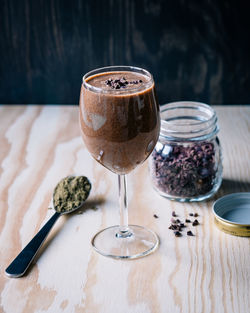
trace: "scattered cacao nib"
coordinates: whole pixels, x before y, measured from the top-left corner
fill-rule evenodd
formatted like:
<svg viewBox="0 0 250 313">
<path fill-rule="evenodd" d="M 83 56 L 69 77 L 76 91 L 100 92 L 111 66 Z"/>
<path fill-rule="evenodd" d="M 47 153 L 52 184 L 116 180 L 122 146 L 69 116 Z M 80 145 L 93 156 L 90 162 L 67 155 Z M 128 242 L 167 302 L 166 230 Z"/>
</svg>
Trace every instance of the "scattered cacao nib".
<svg viewBox="0 0 250 313">
<path fill-rule="evenodd" d="M 192 226 L 196 226 L 200 224 L 199 223 L 197 219 L 195 219 L 192 224 Z"/>
<path fill-rule="evenodd" d="M 194 217 L 198 217 L 199 216 L 198 213 L 194 213 Z"/>
<path fill-rule="evenodd" d="M 176 211 L 172 211 L 172 216 L 175 217 L 177 216 L 175 212 Z"/>
<path fill-rule="evenodd" d="M 171 225 L 167 228 L 171 230 L 172 230 L 176 237 L 180 237 L 183 236 L 183 228 L 187 227 L 188 226 L 184 223 L 192 223 L 192 226 L 196 226 L 200 224 L 198 220 L 196 219 L 192 222 L 191 220 L 186 218 L 185 221 L 186 222 L 183 222 L 179 219 L 174 219 L 172 216 L 171 221 Z M 187 236 L 195 236 L 192 231 L 187 229 Z M 189 213 L 190 216 L 198 216 L 198 214 L 196 213 Z"/>
<path fill-rule="evenodd" d="M 177 229 L 178 231 L 182 231 L 182 226 L 181 225 L 177 225 Z"/>
<path fill-rule="evenodd" d="M 186 145 L 172 144 L 165 145 L 161 144 L 156 146 L 152 154 L 153 161 L 151 167 L 152 175 L 155 186 L 164 193 L 173 196 L 187 198 L 195 197 L 197 196 L 206 194 L 211 191 L 214 186 L 217 170 L 215 159 L 215 148 L 212 142 L 203 141 L 205 142 L 191 143 L 187 146 Z"/>
<path fill-rule="evenodd" d="M 152 216 L 155 218 L 159 218 L 159 216 L 155 214 Z"/>
<path fill-rule="evenodd" d="M 175 231 L 174 233 L 176 237 L 181 237 L 182 235 L 179 231 Z"/>
<path fill-rule="evenodd" d="M 136 85 L 140 83 L 144 83 L 143 82 L 142 80 L 126 81 L 128 80 L 124 77 L 121 77 L 123 78 L 112 80 L 114 79 L 109 78 L 109 79 L 105 81 L 106 85 L 112 88 L 113 89 L 117 89 L 126 88 L 128 84 L 134 84 Z"/>
<path fill-rule="evenodd" d="M 169 226 L 169 229 L 173 230 L 177 230 L 178 227 L 176 226 L 178 225 L 172 224 Z"/>
</svg>

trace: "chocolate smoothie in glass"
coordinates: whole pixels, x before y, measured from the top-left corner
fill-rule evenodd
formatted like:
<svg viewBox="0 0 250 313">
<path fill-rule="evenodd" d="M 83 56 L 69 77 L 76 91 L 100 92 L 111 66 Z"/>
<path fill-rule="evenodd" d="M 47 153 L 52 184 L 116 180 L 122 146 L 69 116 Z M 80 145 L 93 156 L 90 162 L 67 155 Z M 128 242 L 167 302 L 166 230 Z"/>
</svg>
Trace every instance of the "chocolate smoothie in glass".
<svg viewBox="0 0 250 313">
<path fill-rule="evenodd" d="M 114 173 L 118 174 L 118 181 L 120 201 L 120 226 L 113 226 L 101 231 L 93 238 L 92 243 L 95 249 L 103 255 L 119 258 L 134 258 L 151 253 L 158 246 L 158 238 L 152 231 L 140 226 L 128 225 L 126 190 L 126 174 L 145 161 L 152 151 L 158 139 L 160 126 L 159 108 L 156 97 L 153 76 L 144 69 L 126 66 L 115 66 L 94 70 L 84 75 L 80 98 L 80 125 L 82 137 L 87 148 L 93 157 L 100 163 Z"/>
</svg>

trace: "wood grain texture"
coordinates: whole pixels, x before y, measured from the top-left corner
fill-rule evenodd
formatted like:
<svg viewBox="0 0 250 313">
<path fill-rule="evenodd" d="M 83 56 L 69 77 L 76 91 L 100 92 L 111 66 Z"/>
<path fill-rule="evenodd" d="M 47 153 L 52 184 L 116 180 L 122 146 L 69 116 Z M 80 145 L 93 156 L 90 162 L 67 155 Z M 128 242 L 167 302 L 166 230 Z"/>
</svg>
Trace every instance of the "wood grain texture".
<svg viewBox="0 0 250 313">
<path fill-rule="evenodd" d="M 250 305 L 250 239 L 232 236 L 219 231 L 213 223 L 212 208 L 213 201 L 224 194 L 242 191 L 250 191 L 250 106 L 215 106 L 218 115 L 220 128 L 219 136 L 223 149 L 224 178 L 222 186 L 214 199 L 203 203 L 183 204 L 170 201 L 160 196 L 152 189 L 146 163 L 128 176 L 129 212 L 130 223 L 143 225 L 157 232 L 160 238 L 160 248 L 153 254 L 141 259 L 130 261 L 118 261 L 103 257 L 93 250 L 90 243 L 92 237 L 99 229 L 119 222 L 116 191 L 117 183 L 116 176 L 92 160 L 81 139 L 78 123 L 78 108 L 70 106 L 0 106 L 0 113 L 0 269 L 0 313 L 58 312 L 77 313 L 111 313 L 211 313 L 219 312 L 232 313 L 248 313 Z M 92 192 L 81 214 L 76 213 L 61 217 L 50 234 L 27 274 L 23 278 L 12 279 L 5 276 L 4 271 L 11 261 L 53 213 L 50 208 L 53 188 L 60 179 L 72 173 L 83 174 L 89 177 L 93 185 Z M 173 210 L 183 219 L 191 212 L 198 212 L 201 225 L 193 228 L 196 237 L 175 238 L 168 228 Z M 154 214 L 158 215 L 159 219 L 153 218 Z"/>
<path fill-rule="evenodd" d="M 249 2 L 227 0 L 223 1 L 201 1 L 191 0 L 187 1 L 141 0 L 132 1 L 128 0 L 104 0 L 86 1 L 78 0 L 68 1 L 64 0 L 32 1 L 2 0 L 0 14 L 0 103 L 43 103 L 74 104 L 78 103 L 81 78 L 88 71 L 95 68 L 110 65 L 133 65 L 146 68 L 155 76 L 160 104 L 178 100 L 196 100 L 212 104 L 239 104 L 250 103 L 249 93 L 250 81 L 250 42 L 247 37 L 250 26 L 248 13 L 250 8 Z"/>
</svg>

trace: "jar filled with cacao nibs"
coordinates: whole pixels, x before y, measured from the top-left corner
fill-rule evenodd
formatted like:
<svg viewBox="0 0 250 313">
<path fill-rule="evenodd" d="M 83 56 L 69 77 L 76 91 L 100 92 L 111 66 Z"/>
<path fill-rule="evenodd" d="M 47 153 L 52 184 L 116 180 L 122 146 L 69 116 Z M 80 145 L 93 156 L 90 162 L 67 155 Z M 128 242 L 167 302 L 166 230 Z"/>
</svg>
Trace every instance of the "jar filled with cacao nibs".
<svg viewBox="0 0 250 313">
<path fill-rule="evenodd" d="M 222 157 L 220 144 L 217 136 L 219 129 L 217 123 L 217 117 L 215 111 L 209 105 L 197 102 L 175 102 L 161 106 L 161 129 L 159 139 L 150 157 L 149 164 L 150 173 L 154 187 L 160 194 L 172 200 L 184 201 L 202 201 L 212 196 L 220 187 L 222 180 Z"/>
</svg>

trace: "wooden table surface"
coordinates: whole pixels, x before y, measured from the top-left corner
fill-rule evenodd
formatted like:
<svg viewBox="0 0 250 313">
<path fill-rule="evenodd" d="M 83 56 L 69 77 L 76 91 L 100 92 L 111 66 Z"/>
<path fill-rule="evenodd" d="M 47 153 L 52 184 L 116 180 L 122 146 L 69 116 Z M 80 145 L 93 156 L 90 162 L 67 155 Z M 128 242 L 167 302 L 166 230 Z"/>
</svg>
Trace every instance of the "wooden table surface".
<svg viewBox="0 0 250 313">
<path fill-rule="evenodd" d="M 0 312 L 13 313 L 29 312 L 144 313 L 188 312 L 193 313 L 209 312 L 214 313 L 250 313 L 250 239 L 228 235 L 217 229 L 213 222 L 212 207 L 214 200 L 223 195 L 233 192 L 250 191 L 250 106 L 216 106 L 220 128 L 219 138 L 222 144 L 224 173 L 222 186 L 214 198 L 207 202 L 186 204 L 170 201 L 160 196 L 152 189 L 148 173 L 147 162 L 128 176 L 129 208 L 129 219 L 131 224 L 137 224 L 149 227 L 159 235 L 160 245 L 156 252 L 146 257 L 132 261 L 110 259 L 100 255 L 93 250 L 90 243 L 92 236 L 100 229 L 118 223 L 119 219 L 118 212 L 117 177 L 93 160 L 84 146 L 80 134 L 78 122 L 78 108 L 74 106 L 0 106 L 0 254 L 0 295 Z M 60 217 L 26 275 L 21 278 L 9 278 L 5 276 L 4 270 L 12 260 L 29 241 L 54 212 L 48 209 L 51 204 L 53 188 L 60 179 L 72 173 L 88 176 L 92 183 L 92 190 L 83 212 Z M 176 238 L 168 228 L 173 210 L 177 213 L 180 219 L 187 217 L 189 212 L 198 212 L 200 225 L 193 229 L 196 236 Z M 160 217 L 155 219 L 154 213 Z"/>
</svg>

